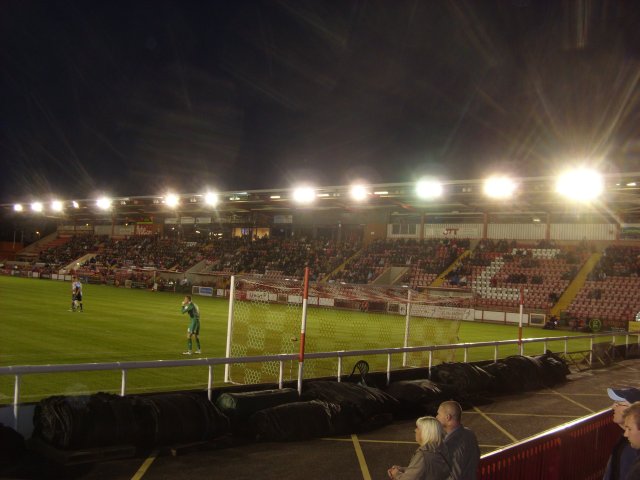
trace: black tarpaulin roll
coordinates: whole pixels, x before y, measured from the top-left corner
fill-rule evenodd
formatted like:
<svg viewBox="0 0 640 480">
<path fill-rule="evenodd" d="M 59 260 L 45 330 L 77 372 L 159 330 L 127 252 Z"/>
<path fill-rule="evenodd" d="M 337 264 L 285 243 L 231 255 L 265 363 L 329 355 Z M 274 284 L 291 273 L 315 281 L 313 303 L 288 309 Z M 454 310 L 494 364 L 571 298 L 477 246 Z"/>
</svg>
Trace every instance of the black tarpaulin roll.
<svg viewBox="0 0 640 480">
<path fill-rule="evenodd" d="M 340 414 L 341 420 L 348 424 L 345 428 L 350 428 L 355 431 L 369 430 L 375 426 L 380 426 L 390 421 L 399 408 L 399 403 L 395 398 L 376 388 L 341 382 L 325 381 L 313 381 L 305 384 L 301 397 L 304 401 L 319 400 L 329 403 L 334 403 L 340 406 Z"/>
<path fill-rule="evenodd" d="M 297 402 L 299 398 L 297 390 L 288 388 L 276 389 L 246 392 L 231 392 L 221 394 L 216 401 L 216 406 L 234 422 L 242 421 L 247 419 L 253 414 L 263 409 L 289 403 Z"/>
<path fill-rule="evenodd" d="M 443 363 L 432 368 L 431 375 L 431 380 L 438 383 L 452 386 L 457 392 L 457 396 L 462 397 L 490 391 L 492 385 L 494 380 L 491 374 L 479 366 L 467 363 Z"/>
<path fill-rule="evenodd" d="M 129 398 L 106 393 L 98 393 L 90 396 L 56 396 L 43 399 L 36 407 L 34 414 L 34 433 L 52 445 L 62 449 L 77 448 L 86 448 L 133 443 L 138 434 L 138 427 Z"/>
<path fill-rule="evenodd" d="M 253 439 L 268 441 L 285 441 L 302 440 L 334 434 L 332 418 L 339 413 L 339 406 L 325 402 L 313 400 L 313 401 L 291 403 L 261 410 L 252 415 L 248 421 L 247 429 Z"/>
<path fill-rule="evenodd" d="M 452 390 L 446 386 L 441 386 L 427 379 L 420 380 L 405 380 L 391 383 L 385 392 L 399 401 L 401 416 L 414 416 L 416 413 L 423 414 L 435 415 L 441 402 L 452 398 Z"/>
<path fill-rule="evenodd" d="M 149 446 L 160 446 L 209 440 L 221 436 L 229 431 L 229 419 L 213 405 L 204 395 L 193 393 L 176 393 L 170 394 L 154 395 L 137 399 L 136 404 L 136 410 L 140 424 L 144 426 L 144 431 L 141 436 L 140 443 Z"/>
</svg>

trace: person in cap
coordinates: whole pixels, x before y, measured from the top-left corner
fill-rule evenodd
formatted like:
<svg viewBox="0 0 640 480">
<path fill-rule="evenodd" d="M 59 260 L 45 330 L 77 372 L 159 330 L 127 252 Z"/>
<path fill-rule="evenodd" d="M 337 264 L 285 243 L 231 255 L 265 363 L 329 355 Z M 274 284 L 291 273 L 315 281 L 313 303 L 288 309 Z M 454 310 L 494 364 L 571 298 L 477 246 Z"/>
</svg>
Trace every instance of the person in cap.
<svg viewBox="0 0 640 480">
<path fill-rule="evenodd" d="M 614 446 L 608 461 L 603 480 L 623 480 L 627 478 L 628 473 L 637 457 L 637 451 L 634 450 L 625 436 L 621 436 L 619 440 Z M 624 421 L 623 416 L 625 411 L 635 402 L 640 400 L 640 390 L 633 388 L 626 388 L 616 389 L 608 388 L 607 392 L 609 396 L 614 402 L 612 406 L 613 416 L 613 421 L 624 430 Z"/>
<path fill-rule="evenodd" d="M 623 412 L 623 420 L 624 436 L 636 453 L 636 457 L 635 460 L 630 467 L 626 475 L 625 480 L 636 480 L 640 479 L 640 456 L 637 454 L 640 449 L 640 401 L 634 403 Z"/>
</svg>

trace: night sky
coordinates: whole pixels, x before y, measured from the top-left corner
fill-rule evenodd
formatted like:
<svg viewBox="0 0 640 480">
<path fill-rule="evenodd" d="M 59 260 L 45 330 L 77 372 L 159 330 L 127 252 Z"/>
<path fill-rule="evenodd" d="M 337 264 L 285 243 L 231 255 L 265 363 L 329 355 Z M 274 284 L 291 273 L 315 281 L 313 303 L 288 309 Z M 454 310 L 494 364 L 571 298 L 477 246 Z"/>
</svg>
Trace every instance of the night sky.
<svg viewBox="0 0 640 480">
<path fill-rule="evenodd" d="M 499 169 L 519 176 L 542 176 L 574 158 L 588 158 L 604 171 L 640 171 L 640 1 L 483 1 L 396 0 L 166 1 L 57 1 L 3 0 L 0 4 L 0 189 L 0 203 L 57 195 L 62 198 L 91 198 L 101 193 L 123 196 L 160 194 L 170 189 L 182 193 L 196 193 L 208 186 L 222 190 L 288 187 L 304 179 L 319 185 L 344 185 L 357 178 L 373 183 L 409 182 L 426 173 L 452 179 L 473 179 Z"/>
</svg>

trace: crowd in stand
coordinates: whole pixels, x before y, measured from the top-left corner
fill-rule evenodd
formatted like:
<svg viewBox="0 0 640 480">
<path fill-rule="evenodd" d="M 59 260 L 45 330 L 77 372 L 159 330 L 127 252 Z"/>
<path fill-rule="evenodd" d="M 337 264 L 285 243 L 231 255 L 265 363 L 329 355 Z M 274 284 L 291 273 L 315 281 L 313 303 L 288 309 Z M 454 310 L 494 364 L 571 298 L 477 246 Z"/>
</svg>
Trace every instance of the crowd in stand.
<svg viewBox="0 0 640 480">
<path fill-rule="evenodd" d="M 143 268 L 153 268 L 161 270 L 169 270 L 184 271 L 204 258 L 202 251 L 207 242 L 188 241 L 178 242 L 166 239 L 159 239 L 155 237 L 133 237 L 128 239 L 111 239 L 104 243 L 98 255 L 89 262 L 93 264 L 98 264 L 112 268 L 128 268 L 132 267 Z"/>
<path fill-rule="evenodd" d="M 589 275 L 589 280 L 604 280 L 608 277 L 612 276 L 633 277 L 640 276 L 640 248 L 631 246 L 622 246 L 614 245 L 606 248 L 599 262 Z"/>
<path fill-rule="evenodd" d="M 166 286 L 150 272 L 157 270 L 181 274 L 198 265 L 191 273 L 257 274 L 273 278 L 302 278 L 305 267 L 310 267 L 310 280 L 362 284 L 372 283 L 391 267 L 404 267 L 400 281 L 414 289 L 420 289 L 431 284 L 436 277 L 451 267 L 442 286 L 472 288 L 477 295 L 477 305 L 481 307 L 507 307 L 517 305 L 518 297 L 514 293 L 524 286 L 529 307 L 547 309 L 555 304 L 581 267 L 591 250 L 585 242 L 573 247 L 558 248 L 551 242 L 543 241 L 535 245 L 520 245 L 514 240 L 480 240 L 465 258 L 462 254 L 471 248 L 469 240 L 453 239 L 427 239 L 375 240 L 363 248 L 359 243 L 344 242 L 338 243 L 325 239 L 285 238 L 216 237 L 203 239 L 199 237 L 180 241 L 153 236 L 116 239 L 103 236 L 79 235 L 58 239 L 39 253 L 37 260 L 27 268 L 42 275 L 56 273 L 89 253 L 94 255 L 80 267 L 85 274 L 104 282 L 120 283 L 130 281 L 159 288 L 175 288 L 179 281 L 171 281 Z M 589 278 L 588 291 L 579 297 L 581 303 L 598 302 L 611 294 L 607 279 L 640 277 L 640 248 L 627 246 L 608 246 Z M 625 296 L 620 303 L 620 310 L 609 314 L 612 319 L 625 317 L 637 306 Z M 572 308 L 580 318 L 584 309 L 580 304 Z"/>
<path fill-rule="evenodd" d="M 416 240 L 412 239 L 404 240 L 384 240 L 378 239 L 367 245 L 357 257 L 352 259 L 343 269 L 332 276 L 335 281 L 341 281 L 347 283 L 370 283 L 385 270 L 390 267 L 410 267 L 410 271 L 404 275 L 403 281 L 410 282 L 412 278 L 422 273 L 438 274 L 454 261 L 469 245 L 469 240 Z"/>
<path fill-rule="evenodd" d="M 105 241 L 107 237 L 84 235 L 86 236 L 74 236 L 60 245 L 44 249 L 38 255 L 37 263 L 61 267 L 67 265 L 88 253 L 96 252 L 101 242 Z"/>
<path fill-rule="evenodd" d="M 628 321 L 633 319 L 640 308 L 640 297 L 637 292 L 640 287 L 640 247 L 613 245 L 606 248 L 600 260 L 590 273 L 584 286 L 574 298 L 567 311 L 576 320 L 586 325 L 595 319 L 605 322 L 607 326 L 626 329 Z"/>
</svg>

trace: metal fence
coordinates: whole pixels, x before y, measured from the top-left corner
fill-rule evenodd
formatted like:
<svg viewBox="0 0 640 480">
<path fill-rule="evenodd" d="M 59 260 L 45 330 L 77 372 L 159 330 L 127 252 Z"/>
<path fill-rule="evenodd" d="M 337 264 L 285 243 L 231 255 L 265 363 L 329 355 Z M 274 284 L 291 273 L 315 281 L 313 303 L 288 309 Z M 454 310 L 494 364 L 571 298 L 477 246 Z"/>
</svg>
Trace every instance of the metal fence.
<svg viewBox="0 0 640 480">
<path fill-rule="evenodd" d="M 299 360 L 299 354 L 281 354 L 277 355 L 224 358 L 203 358 L 184 360 L 169 360 L 93 363 L 50 365 L 9 366 L 0 367 L 0 375 L 14 376 L 13 413 L 14 427 L 18 429 L 21 378 L 26 375 L 71 372 L 108 371 L 121 371 L 120 395 L 125 396 L 127 388 L 127 372 L 131 370 L 143 369 L 208 366 L 208 376 L 207 385 L 208 399 L 212 398 L 214 374 L 213 367 L 217 365 L 226 365 L 242 363 L 279 362 L 279 387 L 282 388 L 286 363 Z M 392 368 L 392 356 L 412 352 L 428 352 L 428 364 L 429 370 L 433 365 L 433 353 L 440 350 L 463 350 L 466 364 L 470 348 L 494 347 L 494 361 L 499 358 L 500 347 L 518 345 L 520 354 L 538 354 L 546 352 L 548 342 L 564 341 L 564 354 L 570 351 L 570 343 L 589 339 L 591 352 L 596 338 L 611 338 L 611 345 L 615 345 L 617 337 L 624 336 L 626 348 L 630 346 L 630 336 L 635 336 L 640 345 L 640 335 L 624 333 L 605 333 L 585 335 L 535 338 L 470 343 L 382 349 L 306 353 L 304 359 L 316 359 L 333 358 L 337 360 L 336 378 L 340 382 L 344 358 L 368 355 L 387 355 L 386 379 L 388 385 L 391 380 Z M 298 387 L 300 390 L 304 374 L 304 361 L 298 371 Z M 542 344 L 542 352 L 535 353 L 526 347 Z"/>
</svg>

